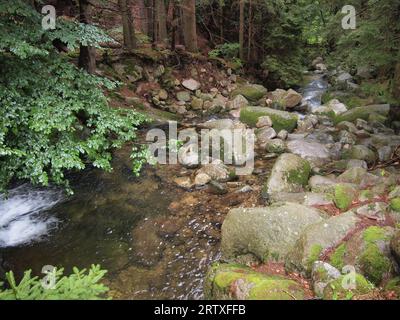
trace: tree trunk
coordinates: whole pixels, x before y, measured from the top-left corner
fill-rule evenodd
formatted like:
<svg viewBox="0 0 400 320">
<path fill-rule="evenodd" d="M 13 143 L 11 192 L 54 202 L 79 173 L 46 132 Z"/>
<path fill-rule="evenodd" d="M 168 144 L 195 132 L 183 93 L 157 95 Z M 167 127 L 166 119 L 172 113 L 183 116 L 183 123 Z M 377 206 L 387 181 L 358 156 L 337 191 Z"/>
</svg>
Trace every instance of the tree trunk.
<svg viewBox="0 0 400 320">
<path fill-rule="evenodd" d="M 118 3 L 120 10 L 122 18 L 123 34 L 124 47 L 129 51 L 135 50 L 136 46 L 136 41 L 135 34 L 133 17 L 131 9 L 130 0 L 118 0 Z"/>
<path fill-rule="evenodd" d="M 134 4 L 136 4 L 138 14 L 139 15 L 134 17 L 134 21 L 135 21 L 137 26 L 140 26 L 139 30 L 144 34 L 147 35 L 149 34 L 148 29 L 148 14 L 147 9 L 145 4 L 145 0 L 135 0 Z"/>
<path fill-rule="evenodd" d="M 240 0 L 239 6 L 240 16 L 239 35 L 239 56 L 242 61 L 244 61 L 244 14 L 245 0 Z"/>
<path fill-rule="evenodd" d="M 176 47 L 177 39 L 177 29 L 179 21 L 179 18 L 177 13 L 178 11 L 176 5 L 175 0 L 171 0 L 169 4 L 168 15 L 168 25 L 170 30 L 171 36 L 171 51 L 174 51 Z"/>
<path fill-rule="evenodd" d="M 157 43 L 165 44 L 166 43 L 168 38 L 167 31 L 167 22 L 166 11 L 165 0 L 156 0 L 155 15 L 156 40 Z"/>
<path fill-rule="evenodd" d="M 196 13 L 195 0 L 181 0 L 182 5 L 183 31 L 186 50 L 192 52 L 197 52 L 198 50 L 197 38 L 196 23 Z"/>
<path fill-rule="evenodd" d="M 85 69 L 89 74 L 94 74 L 96 70 L 96 52 L 94 47 L 82 46 L 81 44 L 80 48 L 79 63 L 78 61 L 79 67 Z M 80 14 L 79 18 L 80 22 L 86 24 L 90 24 L 91 20 L 92 8 L 88 0 L 80 0 L 79 5 L 79 10 Z"/>
<path fill-rule="evenodd" d="M 220 41 L 222 42 L 224 38 L 224 2 L 221 0 L 220 1 L 219 6 L 220 24 Z"/>
<path fill-rule="evenodd" d="M 251 52 L 252 41 L 253 27 L 252 23 L 253 15 L 252 0 L 249 0 L 249 21 L 248 40 L 248 44 L 247 59 L 248 63 L 251 59 Z"/>
<path fill-rule="evenodd" d="M 146 4 L 147 8 L 147 26 L 148 34 L 147 34 L 152 41 L 153 44 L 155 40 L 154 27 L 154 0 L 146 0 L 145 6 Z"/>
<path fill-rule="evenodd" d="M 400 63 L 399 61 L 396 65 L 394 74 L 392 90 L 393 97 L 397 100 L 398 103 L 400 103 Z"/>
</svg>

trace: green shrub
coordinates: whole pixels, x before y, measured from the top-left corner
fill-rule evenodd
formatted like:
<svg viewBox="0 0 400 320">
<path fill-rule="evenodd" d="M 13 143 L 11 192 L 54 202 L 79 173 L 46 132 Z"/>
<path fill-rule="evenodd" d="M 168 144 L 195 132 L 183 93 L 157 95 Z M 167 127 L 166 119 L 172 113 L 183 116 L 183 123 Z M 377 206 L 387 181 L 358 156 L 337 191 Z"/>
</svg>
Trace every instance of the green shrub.
<svg viewBox="0 0 400 320">
<path fill-rule="evenodd" d="M 109 288 L 99 282 L 104 276 L 107 271 L 101 270 L 100 266 L 92 265 L 87 273 L 85 268 L 81 271 L 73 267 L 73 273 L 68 276 L 63 276 L 63 269 L 56 269 L 51 273 L 54 277 L 54 284 L 53 288 L 46 289 L 42 284 L 42 280 L 37 277 L 32 277 L 31 270 L 25 272 L 21 281 L 17 284 L 12 270 L 6 274 L 8 284 L 8 288 L 1 290 L 1 282 L 0 285 L 0 300 L 96 300 L 107 299 L 106 294 Z"/>
<path fill-rule="evenodd" d="M 116 84 L 106 79 L 90 75 L 71 64 L 66 56 L 60 55 L 52 45 L 52 41 L 58 39 L 65 43 L 69 49 L 76 50 L 80 45 L 97 46 L 98 42 L 109 41 L 109 37 L 96 27 L 57 19 L 57 29 L 46 31 L 41 28 L 42 16 L 25 1 L 0 2 L 0 24 L 2 28 L 0 35 L 0 180 L 0 192 L 4 191 L 13 179 L 22 179 L 45 186 L 50 183 L 68 185 L 64 175 L 66 170 L 83 170 L 88 164 L 107 171 L 111 170 L 111 150 L 135 139 L 137 127 L 147 119 L 143 115 L 127 110 L 110 108 L 104 95 L 103 88 L 113 90 Z M 143 151 L 133 150 L 133 169 L 138 172 L 143 161 Z"/>
</svg>

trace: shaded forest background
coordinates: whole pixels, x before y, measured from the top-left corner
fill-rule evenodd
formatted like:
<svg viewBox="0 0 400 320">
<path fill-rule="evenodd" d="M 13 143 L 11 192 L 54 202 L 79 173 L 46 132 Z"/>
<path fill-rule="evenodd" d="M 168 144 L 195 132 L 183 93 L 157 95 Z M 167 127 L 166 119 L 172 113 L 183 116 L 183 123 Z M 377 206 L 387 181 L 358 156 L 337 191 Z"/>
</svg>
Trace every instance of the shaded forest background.
<svg viewBox="0 0 400 320">
<path fill-rule="evenodd" d="M 358 89 L 363 95 L 377 97 L 380 101 L 398 104 L 400 97 L 400 3 L 396 0 L 322 0 L 318 1 L 300 0 L 120 0 L 52 0 L 47 1 L 23 0 L 11 1 L 0 0 L 0 99 L 2 107 L 0 111 L 0 185 L 3 190 L 14 180 L 26 179 L 36 184 L 47 185 L 51 182 L 68 186 L 64 171 L 81 170 L 90 165 L 110 171 L 111 151 L 136 138 L 136 130 L 147 118 L 136 111 L 109 108 L 104 90 L 112 91 L 118 84 L 97 74 L 96 66 L 99 61 L 107 61 L 111 53 L 116 51 L 127 56 L 169 51 L 171 59 L 179 57 L 180 52 L 218 61 L 238 73 L 255 79 L 271 89 L 301 86 L 304 72 L 316 57 L 323 56 L 330 69 L 348 70 L 354 75 L 360 75 Z M 43 30 L 41 8 L 48 3 L 56 7 L 57 22 L 54 30 Z M 344 15 L 342 9 L 344 5 L 355 5 L 358 25 L 355 30 L 344 30 L 341 23 Z M 132 153 L 134 171 L 138 173 L 144 161 L 144 151 L 135 146 Z M 371 75 L 367 81 L 363 81 L 361 75 L 367 73 Z"/>
</svg>

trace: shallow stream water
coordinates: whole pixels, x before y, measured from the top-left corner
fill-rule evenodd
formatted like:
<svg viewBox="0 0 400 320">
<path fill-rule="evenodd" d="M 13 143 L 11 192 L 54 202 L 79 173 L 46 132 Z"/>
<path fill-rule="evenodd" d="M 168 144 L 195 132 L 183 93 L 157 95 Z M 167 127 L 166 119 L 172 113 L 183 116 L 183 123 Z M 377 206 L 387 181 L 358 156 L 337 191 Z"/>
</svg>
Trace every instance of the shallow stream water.
<svg viewBox="0 0 400 320">
<path fill-rule="evenodd" d="M 219 230 L 223 219 L 217 205 L 213 206 L 208 194 L 196 199 L 171 183 L 175 173 L 169 168 L 161 169 L 168 178 L 164 179 L 155 168 L 146 168 L 139 179 L 131 175 L 129 157 L 129 147 L 117 153 L 113 162 L 114 172 L 106 173 L 96 170 L 87 170 L 71 178 L 71 186 L 75 194 L 68 198 L 61 189 L 55 188 L 40 189 L 24 184 L 10 191 L 7 198 L 0 195 L 0 280 L 4 278 L 4 273 L 12 269 L 19 278 L 26 269 L 32 269 L 35 275 L 41 275 L 42 266 L 51 265 L 65 268 L 68 274 L 73 267 L 86 268 L 93 264 L 99 264 L 108 271 L 106 281 L 114 298 L 125 299 L 203 299 L 203 279 L 209 265 L 219 258 Z M 320 105 L 321 97 L 327 85 L 321 76 L 314 76 L 303 90 L 304 96 L 313 109 Z M 220 207 L 226 209 L 234 204 L 238 197 L 234 193 L 230 204 L 216 197 L 214 201 L 220 201 Z"/>
</svg>

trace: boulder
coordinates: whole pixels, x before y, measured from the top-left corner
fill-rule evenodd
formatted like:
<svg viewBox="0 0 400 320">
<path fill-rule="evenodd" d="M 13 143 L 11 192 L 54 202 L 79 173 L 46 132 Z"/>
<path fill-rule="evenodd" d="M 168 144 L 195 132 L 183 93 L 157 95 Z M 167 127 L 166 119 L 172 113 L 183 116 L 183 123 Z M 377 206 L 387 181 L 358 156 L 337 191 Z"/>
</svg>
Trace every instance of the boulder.
<svg viewBox="0 0 400 320">
<path fill-rule="evenodd" d="M 292 89 L 289 89 L 286 94 L 284 98 L 285 107 L 289 109 L 291 109 L 300 104 L 301 103 L 303 98 L 301 94 L 298 93 Z"/>
<path fill-rule="evenodd" d="M 287 143 L 288 152 L 298 155 L 302 158 L 307 160 L 311 163 L 316 166 L 320 166 L 330 161 L 331 157 L 329 152 L 327 148 L 323 144 L 316 142 L 308 142 L 304 140 L 299 140 L 295 141 L 291 141 Z"/>
<path fill-rule="evenodd" d="M 285 152 L 286 150 L 286 144 L 283 140 L 279 139 L 275 139 L 268 141 L 266 144 L 266 148 L 267 152 L 272 153 L 281 154 Z"/>
<path fill-rule="evenodd" d="M 193 79 L 182 80 L 182 86 L 187 89 L 192 91 L 196 91 L 196 90 L 200 89 L 201 85 L 199 82 Z"/>
<path fill-rule="evenodd" d="M 341 215 L 332 217 L 316 224 L 310 226 L 305 229 L 300 237 L 296 242 L 294 246 L 287 255 L 286 259 L 285 266 L 288 271 L 296 271 L 309 276 L 314 262 L 318 260 L 323 252 L 328 249 L 336 247 L 350 232 L 356 228 L 356 224 L 361 220 L 352 212 L 347 212 Z"/>
<path fill-rule="evenodd" d="M 390 250 L 390 240 L 394 234 L 394 229 L 390 227 L 383 227 L 373 226 L 363 230 L 362 230 L 352 235 L 350 239 L 335 249 L 330 258 L 331 264 L 340 269 L 347 265 L 355 266 L 356 271 L 364 275 L 368 280 L 376 285 L 378 285 L 384 280 L 394 275 L 395 264 L 391 257 Z"/>
<path fill-rule="evenodd" d="M 276 132 L 273 128 L 269 127 L 265 127 L 256 131 L 257 143 L 260 144 L 265 144 L 269 142 L 269 141 L 277 136 Z"/>
<path fill-rule="evenodd" d="M 323 293 L 325 288 L 328 284 L 334 280 L 338 279 L 341 275 L 340 271 L 334 267 L 327 263 L 322 261 L 317 261 L 313 264 L 311 276 L 314 292 L 317 298 L 323 298 Z"/>
<path fill-rule="evenodd" d="M 215 160 L 211 163 L 205 165 L 197 171 L 197 175 L 198 175 L 202 173 L 207 175 L 213 180 L 220 182 L 226 181 L 229 179 L 230 175 L 228 168 L 219 160 Z"/>
<path fill-rule="evenodd" d="M 293 154 L 285 153 L 280 156 L 277 160 L 273 167 L 271 174 L 265 186 L 265 192 L 269 194 L 277 193 L 282 192 L 301 192 L 307 184 L 311 171 L 311 167 L 308 161 L 303 159 L 298 156 Z"/>
<path fill-rule="evenodd" d="M 227 105 L 228 109 L 234 110 L 243 108 L 248 106 L 249 105 L 249 101 L 243 96 L 239 94 L 233 99 L 234 100 L 229 101 Z"/>
<path fill-rule="evenodd" d="M 176 96 L 178 101 L 187 102 L 189 102 L 191 100 L 191 96 L 189 92 L 185 91 L 181 91 L 177 92 Z"/>
<path fill-rule="evenodd" d="M 174 179 L 174 182 L 180 187 L 188 190 L 192 188 L 193 186 L 193 184 L 190 178 L 191 177 L 178 177 Z"/>
<path fill-rule="evenodd" d="M 222 236 L 221 249 L 224 259 L 234 259 L 238 256 L 244 255 L 250 253 L 262 261 L 282 261 L 286 255 L 291 249 L 301 234 L 307 226 L 323 221 L 320 211 L 299 204 L 289 203 L 273 205 L 269 207 L 257 208 L 239 208 L 230 210 L 224 221 L 222 228 Z"/>
<path fill-rule="evenodd" d="M 288 91 L 281 89 L 276 89 L 276 90 L 272 92 L 269 94 L 269 98 L 271 99 L 273 104 L 282 109 L 291 109 L 295 107 L 301 103 L 303 98 L 300 94 L 292 89 L 289 89 Z"/>
<path fill-rule="evenodd" d="M 328 283 L 324 290 L 323 295 L 323 300 L 347 300 L 356 298 L 359 296 L 365 295 L 371 292 L 374 288 L 373 284 L 372 284 L 361 275 L 356 273 L 354 276 L 354 284 L 350 279 L 351 275 L 343 275 L 335 280 Z"/>
<path fill-rule="evenodd" d="M 335 117 L 335 123 L 337 124 L 343 121 L 347 121 L 352 122 L 358 120 L 356 119 L 361 119 L 368 120 L 369 117 L 371 113 L 376 113 L 383 116 L 387 117 L 390 111 L 390 105 L 388 104 L 383 104 L 381 105 L 372 105 L 360 107 L 357 107 L 350 110 Z"/>
<path fill-rule="evenodd" d="M 221 130 L 231 130 L 235 129 L 235 124 L 233 120 L 229 119 L 218 119 L 216 120 L 210 120 L 206 122 L 202 123 L 198 125 L 201 128 L 210 129 L 210 130 L 214 129 Z"/>
<path fill-rule="evenodd" d="M 279 131 L 279 132 L 277 136 L 279 139 L 286 140 L 288 139 L 288 132 L 286 130 L 283 130 Z"/>
<path fill-rule="evenodd" d="M 241 95 L 243 96 L 250 101 L 255 102 L 256 102 L 262 98 L 267 94 L 268 90 L 264 87 L 262 85 L 252 84 L 248 84 L 239 87 L 231 92 L 231 96 L 234 97 Z"/>
<path fill-rule="evenodd" d="M 317 193 L 309 192 L 305 195 L 303 204 L 307 206 L 323 206 L 332 205 L 333 203 L 333 201 L 329 195 L 322 193 Z"/>
<path fill-rule="evenodd" d="M 257 123 L 256 126 L 258 128 L 268 127 L 272 127 L 272 123 L 273 125 L 271 118 L 268 116 L 263 116 L 259 118 Z"/>
<path fill-rule="evenodd" d="M 367 169 L 360 167 L 350 167 L 352 168 L 348 169 L 343 173 L 339 176 L 337 180 L 340 182 L 358 184 L 360 184 L 362 180 L 367 173 Z"/>
<path fill-rule="evenodd" d="M 337 184 L 337 183 L 336 179 L 328 177 L 320 176 L 321 175 L 316 175 L 311 177 L 309 181 L 309 185 L 312 191 L 318 193 L 318 192 L 322 192 L 322 193 L 333 189 L 333 186 Z"/>
<path fill-rule="evenodd" d="M 400 266 L 400 232 L 399 229 L 391 240 L 390 245 L 391 251 L 399 266 Z"/>
<path fill-rule="evenodd" d="M 338 100 L 336 99 L 332 99 L 334 100 L 330 100 L 326 105 L 326 107 L 327 107 L 335 113 L 335 115 L 338 115 L 346 112 L 348 109 L 345 105 Z"/>
<path fill-rule="evenodd" d="M 333 199 L 337 208 L 341 210 L 346 210 L 351 206 L 353 201 L 357 198 L 358 194 L 358 192 L 356 188 L 351 184 L 345 183 L 340 183 L 336 185 L 335 184 L 334 189 Z"/>
<path fill-rule="evenodd" d="M 273 123 L 273 128 L 278 132 L 284 130 L 291 132 L 296 128 L 298 119 L 298 115 L 284 111 L 277 110 L 265 107 L 247 107 L 241 109 L 240 116 L 240 120 L 250 126 L 255 127 L 260 117 L 266 116 L 270 117 Z"/>
<path fill-rule="evenodd" d="M 198 172 L 195 177 L 194 184 L 199 187 L 207 184 L 212 180 L 210 176 L 203 172 Z"/>
<path fill-rule="evenodd" d="M 180 163 L 187 168 L 193 169 L 198 167 L 200 162 L 200 157 L 198 151 L 198 146 L 195 144 L 188 144 L 190 145 L 185 145 L 180 148 L 179 147 L 178 155 L 179 163 Z"/>
<path fill-rule="evenodd" d="M 277 275 L 270 275 L 254 271 L 251 268 L 235 264 L 214 264 L 207 273 L 205 281 L 204 291 L 206 299 L 219 300 L 302 300 L 306 298 L 305 289 L 298 283 L 293 280 Z"/>
<path fill-rule="evenodd" d="M 377 158 L 374 152 L 367 147 L 363 145 L 353 145 L 350 150 L 343 153 L 342 157 L 344 158 L 342 159 L 350 159 L 363 160 L 367 162 L 369 164 L 373 164 L 376 160 Z"/>
<path fill-rule="evenodd" d="M 192 109 L 195 110 L 201 110 L 203 107 L 204 102 L 201 98 L 193 97 L 191 104 Z"/>
</svg>

